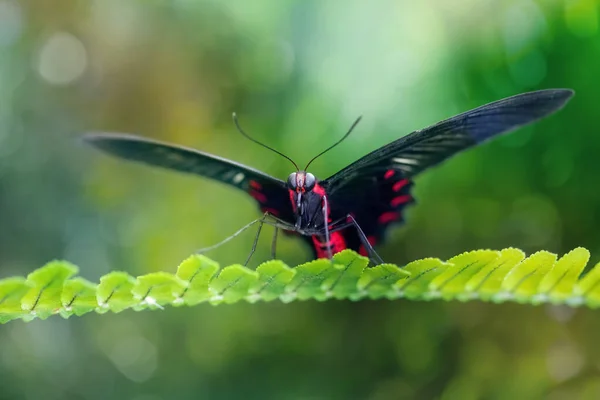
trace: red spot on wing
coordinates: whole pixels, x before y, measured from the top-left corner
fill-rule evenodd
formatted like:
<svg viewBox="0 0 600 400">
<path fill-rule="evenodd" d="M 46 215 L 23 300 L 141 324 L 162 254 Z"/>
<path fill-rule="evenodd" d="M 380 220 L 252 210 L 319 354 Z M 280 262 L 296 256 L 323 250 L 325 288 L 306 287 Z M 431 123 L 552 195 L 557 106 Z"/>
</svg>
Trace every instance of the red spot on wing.
<svg viewBox="0 0 600 400">
<path fill-rule="evenodd" d="M 400 213 L 391 211 L 389 212 L 385 212 L 378 217 L 378 223 L 381 224 L 386 224 L 392 222 L 396 220 L 400 217 Z"/>
<path fill-rule="evenodd" d="M 387 170 L 384 175 L 384 179 L 389 179 L 394 176 L 395 172 L 395 170 L 391 169 L 389 170 Z"/>
<path fill-rule="evenodd" d="M 255 190 L 251 190 L 250 193 L 251 196 L 261 203 L 265 203 L 267 201 L 267 197 L 262 193 Z"/>
<path fill-rule="evenodd" d="M 409 180 L 405 179 L 402 179 L 394 184 L 392 187 L 392 189 L 394 192 L 398 192 L 399 191 L 409 183 Z"/>
<path fill-rule="evenodd" d="M 262 185 L 258 182 L 254 180 L 250 180 L 249 183 L 250 187 L 257 190 L 261 190 L 262 189 Z"/>
<path fill-rule="evenodd" d="M 330 242 L 321 242 L 318 236 L 312 236 L 313 244 L 317 254 L 317 258 L 327 258 L 329 255 L 327 249 L 330 248 L 333 255 L 347 248 L 345 240 L 341 232 L 333 232 L 330 236 Z"/>
<path fill-rule="evenodd" d="M 412 196 L 410 195 L 402 195 L 400 196 L 394 197 L 390 203 L 392 207 L 397 207 L 401 205 L 409 202 L 412 200 Z"/>
</svg>

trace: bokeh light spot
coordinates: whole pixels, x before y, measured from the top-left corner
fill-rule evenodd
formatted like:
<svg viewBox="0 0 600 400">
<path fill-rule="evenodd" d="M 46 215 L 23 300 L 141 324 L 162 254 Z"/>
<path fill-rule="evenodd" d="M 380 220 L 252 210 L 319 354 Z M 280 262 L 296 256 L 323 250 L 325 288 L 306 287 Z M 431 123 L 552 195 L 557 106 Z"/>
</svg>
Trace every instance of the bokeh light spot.
<svg viewBox="0 0 600 400">
<path fill-rule="evenodd" d="M 548 187 L 561 187 L 574 175 L 576 166 L 575 160 L 578 159 L 569 146 L 562 145 L 560 146 L 552 146 L 542 154 L 542 162 L 547 172 L 546 179 L 546 183 Z"/>
<path fill-rule="evenodd" d="M 117 342 L 109 353 L 109 357 L 118 369 L 129 379 L 136 382 L 143 382 L 150 378 L 157 368 L 157 352 L 155 346 L 145 338 L 138 336 L 131 336 L 122 339 L 121 341 Z"/>
<path fill-rule="evenodd" d="M 38 63 L 37 68 L 40 75 L 47 82 L 54 85 L 65 85 L 71 83 L 79 78 L 84 72 L 87 66 L 87 52 L 82 42 L 74 36 L 65 32 L 58 32 L 48 38 L 41 48 L 38 57 Z"/>
<path fill-rule="evenodd" d="M 537 86 L 545 78 L 547 71 L 547 65 L 545 57 L 539 50 L 534 50 L 527 54 L 523 57 L 509 64 L 509 68 L 510 74 L 514 81 L 517 84 L 524 88 L 531 88 Z"/>
<path fill-rule="evenodd" d="M 584 361 L 581 355 L 574 347 L 574 346 L 568 343 L 560 343 L 550 349 L 547 355 L 547 366 L 549 374 L 557 381 L 563 381 L 577 375 L 583 367 Z"/>
</svg>

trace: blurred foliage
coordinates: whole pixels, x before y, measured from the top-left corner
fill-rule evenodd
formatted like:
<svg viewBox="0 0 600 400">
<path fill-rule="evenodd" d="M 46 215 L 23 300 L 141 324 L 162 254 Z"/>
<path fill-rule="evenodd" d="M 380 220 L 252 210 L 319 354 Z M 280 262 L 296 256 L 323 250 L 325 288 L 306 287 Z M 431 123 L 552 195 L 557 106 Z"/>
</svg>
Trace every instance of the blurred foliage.
<svg viewBox="0 0 600 400">
<path fill-rule="evenodd" d="M 399 264 L 427 256 L 445 258 L 472 248 L 518 247 L 529 253 L 543 248 L 558 254 L 581 245 L 600 255 L 600 190 L 597 186 L 600 117 L 597 111 L 600 63 L 599 2 L 595 0 L 490 0 L 395 2 L 333 1 L 97 0 L 0 0 L 0 266 L 3 276 L 22 275 L 50 259 L 64 258 L 84 267 L 83 274 L 93 280 L 120 265 L 133 275 L 168 269 L 196 249 L 218 241 L 258 215 L 252 199 L 211 182 L 115 161 L 80 146 L 76 139 L 85 131 L 102 129 L 129 132 L 187 145 L 242 162 L 282 178 L 291 170 L 288 162 L 245 141 L 234 129 L 229 116 L 236 110 L 245 130 L 303 163 L 341 135 L 358 114 L 365 118 L 345 143 L 314 164 L 313 173 L 324 178 L 362 155 L 406 133 L 487 102 L 524 91 L 552 87 L 572 87 L 578 94 L 560 114 L 462 155 L 418 178 L 415 193 L 419 203 L 408 212 L 406 226 L 394 229 L 380 249 L 385 260 Z M 595 399 L 600 397 L 598 332 L 600 320 L 593 311 L 511 305 L 421 303 L 376 301 L 245 305 L 115 315 L 108 324 L 103 317 L 12 324 L 0 327 L 0 399 L 74 398 L 155 399 L 173 398 L 374 399 L 421 398 L 462 399 L 491 398 Z M 209 255 L 224 265 L 243 259 L 252 243 L 251 232 Z M 309 250 L 293 238 L 282 238 L 278 255 L 291 266 L 309 259 Z M 269 259 L 269 235 L 265 234 L 254 263 Z"/>
</svg>

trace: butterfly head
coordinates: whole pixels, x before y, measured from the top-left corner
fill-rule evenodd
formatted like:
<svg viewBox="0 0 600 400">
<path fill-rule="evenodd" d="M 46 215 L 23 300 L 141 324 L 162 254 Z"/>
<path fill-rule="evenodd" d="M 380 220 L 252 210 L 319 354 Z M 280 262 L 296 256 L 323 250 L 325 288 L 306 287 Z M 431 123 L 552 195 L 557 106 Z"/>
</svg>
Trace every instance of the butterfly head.
<svg viewBox="0 0 600 400">
<path fill-rule="evenodd" d="M 301 224 L 301 219 L 304 213 L 303 200 L 303 196 L 313 190 L 316 184 L 316 179 L 313 174 L 303 171 L 297 171 L 299 172 L 294 172 L 289 175 L 287 181 L 287 186 L 290 192 L 290 196 L 295 207 L 294 208 L 298 219 L 296 225 L 298 229 Z"/>
<path fill-rule="evenodd" d="M 288 177 L 287 182 L 288 189 L 293 191 L 297 193 L 302 193 L 310 191 L 314 188 L 316 183 L 316 179 L 314 175 L 310 173 L 304 171 L 292 172 Z"/>
</svg>

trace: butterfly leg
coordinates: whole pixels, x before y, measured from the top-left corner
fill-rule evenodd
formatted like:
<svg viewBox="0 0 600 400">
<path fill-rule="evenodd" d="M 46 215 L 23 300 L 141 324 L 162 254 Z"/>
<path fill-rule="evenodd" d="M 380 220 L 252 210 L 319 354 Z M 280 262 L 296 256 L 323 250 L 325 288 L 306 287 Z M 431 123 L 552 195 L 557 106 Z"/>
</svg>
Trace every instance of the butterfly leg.
<svg viewBox="0 0 600 400">
<path fill-rule="evenodd" d="M 266 220 L 272 215 L 266 211 L 262 217 L 252 221 L 244 226 L 234 233 L 223 240 L 219 242 L 214 245 L 197 250 L 196 253 L 201 254 L 217 248 L 230 241 L 239 235 L 252 226 L 257 223 L 261 223 L 261 227 L 262 229 L 262 224 L 266 223 L 278 227 L 284 227 L 276 221 L 275 222 Z"/>
<path fill-rule="evenodd" d="M 323 203 L 322 209 L 324 221 L 325 238 L 325 242 L 327 245 L 327 253 L 329 259 L 333 262 L 333 255 L 331 247 L 330 230 L 328 221 L 329 217 L 328 208 L 328 203 L 327 196 L 324 195 L 322 198 L 322 205 Z"/>
<path fill-rule="evenodd" d="M 259 219 L 259 224 L 251 250 L 246 260 L 243 265 L 246 266 L 250 260 L 253 254 L 255 253 L 260 235 L 263 226 L 265 222 L 266 217 L 270 214 L 266 211 L 262 218 Z"/>
<path fill-rule="evenodd" d="M 273 217 L 269 212 L 265 212 L 259 223 L 259 227 L 256 234 L 251 251 L 246 260 L 243 266 L 246 266 L 252 256 L 255 252 L 262 228 L 265 223 L 274 227 L 274 233 L 272 238 L 271 247 L 271 255 L 272 259 L 276 259 L 276 247 L 278 231 L 280 227 L 286 227 L 279 224 L 279 220 L 275 218 L 275 221 L 268 221 L 267 218 L 269 217 Z"/>
<path fill-rule="evenodd" d="M 276 258 L 276 249 L 277 239 L 279 227 L 275 226 L 274 229 L 274 233 L 272 238 L 271 247 L 271 258 L 274 259 Z"/>
<path fill-rule="evenodd" d="M 378 264 L 383 264 L 384 262 L 375 250 L 371 244 L 368 240 L 365 234 L 359 224 L 351 214 L 347 214 L 347 218 L 352 224 L 356 229 L 362 244 L 365 248 L 370 256 L 371 260 Z"/>
</svg>

